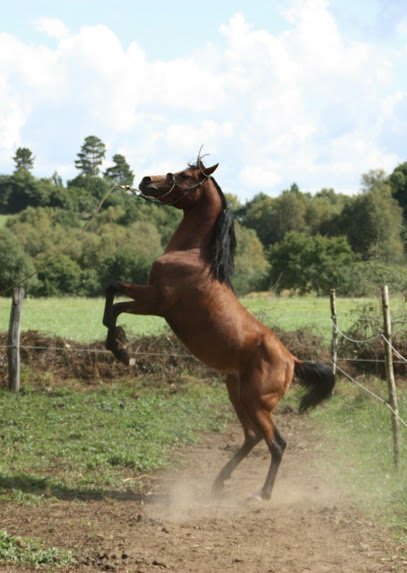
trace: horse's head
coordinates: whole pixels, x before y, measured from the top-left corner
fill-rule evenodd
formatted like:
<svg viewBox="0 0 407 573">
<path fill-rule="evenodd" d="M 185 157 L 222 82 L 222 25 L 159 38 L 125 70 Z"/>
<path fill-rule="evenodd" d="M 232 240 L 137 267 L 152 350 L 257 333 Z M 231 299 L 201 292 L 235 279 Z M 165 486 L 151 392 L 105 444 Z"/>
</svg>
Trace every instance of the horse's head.
<svg viewBox="0 0 407 573">
<path fill-rule="evenodd" d="M 161 203 L 183 209 L 190 207 L 198 201 L 203 191 L 205 184 L 211 175 L 216 169 L 218 164 L 207 168 L 203 165 L 202 160 L 198 160 L 197 164 L 189 166 L 185 170 L 160 176 L 147 176 L 142 179 L 139 185 L 139 189 L 145 197 L 149 197 Z"/>
</svg>

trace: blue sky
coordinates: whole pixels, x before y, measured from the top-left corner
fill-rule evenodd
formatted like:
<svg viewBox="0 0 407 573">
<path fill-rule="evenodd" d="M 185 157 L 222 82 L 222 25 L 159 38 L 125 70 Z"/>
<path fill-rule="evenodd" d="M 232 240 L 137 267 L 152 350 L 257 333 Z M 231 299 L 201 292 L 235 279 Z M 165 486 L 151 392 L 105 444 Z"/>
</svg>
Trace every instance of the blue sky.
<svg viewBox="0 0 407 573">
<path fill-rule="evenodd" d="M 12 156 L 18 146 L 28 146 L 36 157 L 34 175 L 49 176 L 56 170 L 65 180 L 75 176 L 74 160 L 86 135 L 98 135 L 107 145 L 106 168 L 115 153 L 124 153 L 139 180 L 143 175 L 180 169 L 196 155 L 201 144 L 210 156 L 206 161 L 221 163 L 216 177 L 223 189 L 247 200 L 260 191 L 275 195 L 295 181 L 304 190 L 314 192 L 326 186 L 347 193 L 358 191 L 361 173 L 381 168 L 388 172 L 407 159 L 405 149 L 407 125 L 407 8 L 405 0 L 276 0 L 222 0 L 193 3 L 182 0 L 35 0 L 0 1 L 0 174 L 13 170 Z"/>
</svg>

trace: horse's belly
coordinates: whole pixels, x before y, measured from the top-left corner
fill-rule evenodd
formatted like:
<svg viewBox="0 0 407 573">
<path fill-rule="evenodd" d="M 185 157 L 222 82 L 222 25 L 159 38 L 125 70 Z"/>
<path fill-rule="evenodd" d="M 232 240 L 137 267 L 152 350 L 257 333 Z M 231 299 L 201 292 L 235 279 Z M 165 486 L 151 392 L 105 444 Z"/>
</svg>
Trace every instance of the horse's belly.
<svg viewBox="0 0 407 573">
<path fill-rule="evenodd" d="M 241 351 L 243 341 L 243 337 L 242 333 L 236 324 L 231 328 L 226 325 L 216 326 L 209 321 L 196 321 L 194 325 L 187 326 L 176 321 L 166 320 L 173 331 L 193 355 L 210 367 L 225 372 L 233 372 L 237 370 L 239 366 L 239 358 Z"/>
</svg>

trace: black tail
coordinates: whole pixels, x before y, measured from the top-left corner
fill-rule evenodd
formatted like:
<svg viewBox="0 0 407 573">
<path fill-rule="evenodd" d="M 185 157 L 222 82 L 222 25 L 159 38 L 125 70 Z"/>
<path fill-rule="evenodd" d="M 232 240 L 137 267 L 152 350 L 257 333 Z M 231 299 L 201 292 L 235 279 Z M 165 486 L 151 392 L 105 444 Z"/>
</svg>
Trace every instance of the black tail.
<svg viewBox="0 0 407 573">
<path fill-rule="evenodd" d="M 300 379 L 301 383 L 309 389 L 307 393 L 302 397 L 299 409 L 300 413 L 306 412 L 309 408 L 317 406 L 321 402 L 331 396 L 335 383 L 335 376 L 331 368 L 321 363 L 302 361 L 295 362 L 295 374 Z"/>
</svg>

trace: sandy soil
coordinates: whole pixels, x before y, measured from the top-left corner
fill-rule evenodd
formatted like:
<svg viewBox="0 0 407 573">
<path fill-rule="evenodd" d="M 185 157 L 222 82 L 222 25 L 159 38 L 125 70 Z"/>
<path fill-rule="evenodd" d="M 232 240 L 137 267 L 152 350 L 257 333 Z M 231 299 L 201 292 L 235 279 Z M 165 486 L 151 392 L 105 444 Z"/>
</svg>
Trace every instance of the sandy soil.
<svg viewBox="0 0 407 573">
<path fill-rule="evenodd" d="M 278 425 L 289 443 L 271 502 L 246 502 L 247 497 L 261 486 L 265 477 L 269 459 L 264 446 L 260 445 L 236 471 L 221 497 L 215 499 L 209 495 L 211 481 L 221 466 L 230 456 L 241 440 L 240 429 L 234 425 L 224 434 L 207 435 L 201 444 L 175 453 L 182 461 L 180 469 L 157 476 L 147 476 L 150 491 L 148 496 L 139 496 L 132 491 L 130 478 L 127 492 L 112 492 L 102 500 L 85 500 L 74 496 L 37 507 L 19 507 L 9 504 L 2 504 L 0 526 L 12 533 L 40 538 L 48 545 L 55 545 L 74 549 L 81 562 L 69 571 L 88 573 L 106 571 L 145 573 L 164 571 L 182 573 L 301 573 L 305 572 L 328 573 L 407 572 L 407 564 L 384 531 L 361 514 L 318 468 L 325 446 L 308 429 L 306 418 L 286 414 L 279 416 Z M 0 566 L 0 571 L 10 573 L 22 572 L 22 568 Z"/>
</svg>

